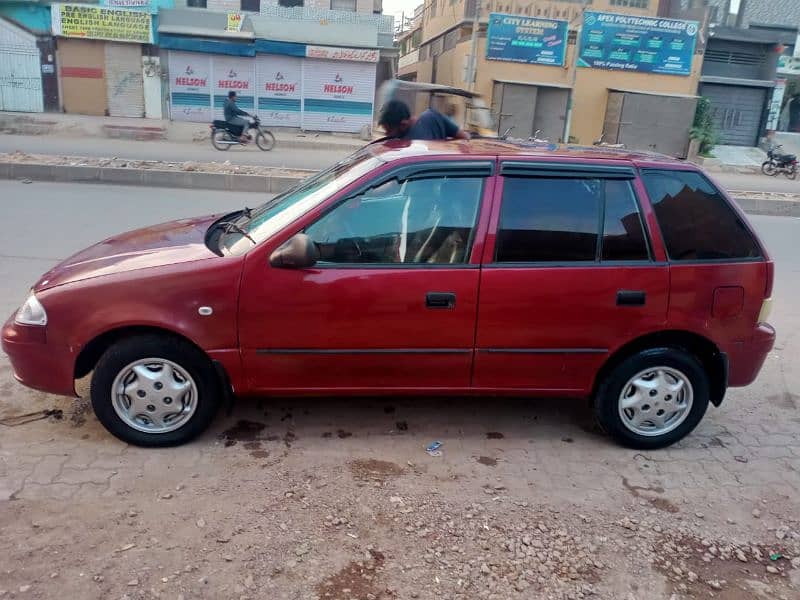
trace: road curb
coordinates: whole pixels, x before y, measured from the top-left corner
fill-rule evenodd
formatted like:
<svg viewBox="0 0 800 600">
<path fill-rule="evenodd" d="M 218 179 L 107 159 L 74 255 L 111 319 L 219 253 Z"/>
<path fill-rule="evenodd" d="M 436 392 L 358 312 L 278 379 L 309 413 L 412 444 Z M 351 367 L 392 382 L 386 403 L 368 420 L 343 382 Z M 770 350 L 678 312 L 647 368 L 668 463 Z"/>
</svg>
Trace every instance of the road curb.
<svg viewBox="0 0 800 600">
<path fill-rule="evenodd" d="M 108 184 L 219 190 L 224 191 L 266 193 L 280 193 L 295 185 L 314 172 L 310 171 L 298 176 L 282 174 L 261 175 L 124 168 L 116 167 L 57 165 L 30 163 L 0 162 L 0 179 L 9 179 L 57 182 L 88 183 L 104 183 Z M 733 192 L 732 197 L 746 213 L 759 215 L 800 217 L 800 195 L 788 194 L 777 194 L 772 197 L 763 192 Z"/>
<path fill-rule="evenodd" d="M 123 185 L 204 189 L 240 192 L 279 193 L 293 186 L 306 177 L 282 174 L 270 175 L 261 175 L 144 169 L 112 167 L 57 165 L 26 163 L 0 162 L 0 179 L 11 179 L 56 182 L 89 183 L 101 183 Z"/>
</svg>

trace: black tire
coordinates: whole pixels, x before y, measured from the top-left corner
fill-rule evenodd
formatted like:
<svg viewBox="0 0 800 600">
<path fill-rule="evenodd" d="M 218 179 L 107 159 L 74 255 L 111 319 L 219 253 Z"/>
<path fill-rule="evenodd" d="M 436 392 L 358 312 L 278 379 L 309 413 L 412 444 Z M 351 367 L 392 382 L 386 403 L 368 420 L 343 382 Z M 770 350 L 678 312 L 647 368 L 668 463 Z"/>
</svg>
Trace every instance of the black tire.
<svg viewBox="0 0 800 600">
<path fill-rule="evenodd" d="M 610 371 L 599 384 L 593 402 L 595 418 L 603 429 L 620 444 L 637 449 L 654 449 L 666 447 L 680 440 L 693 431 L 703 417 L 707 409 L 710 396 L 710 386 L 708 376 L 699 360 L 686 350 L 670 347 L 662 347 L 642 351 L 624 360 Z M 693 391 L 693 400 L 687 418 L 675 428 L 661 435 L 653 436 L 644 435 L 634 432 L 625 425 L 620 415 L 619 404 L 624 386 L 637 374 L 650 368 L 655 369 L 659 367 L 665 367 L 679 371 L 688 379 Z"/>
<path fill-rule="evenodd" d="M 797 175 L 797 169 L 795 165 L 792 165 L 787 168 L 786 173 L 786 177 L 791 180 L 795 180 Z"/>
<path fill-rule="evenodd" d="M 213 420 L 222 399 L 222 389 L 217 375 L 208 357 L 194 346 L 180 339 L 152 334 L 123 339 L 112 346 L 102 355 L 95 368 L 90 389 L 92 405 L 96 416 L 111 434 L 130 444 L 147 447 L 175 446 L 188 442 L 203 432 Z M 112 385 L 118 374 L 130 364 L 143 358 L 159 358 L 171 361 L 189 374 L 197 386 L 196 410 L 187 421 L 177 429 L 163 433 L 149 433 L 138 430 L 123 421 L 114 408 L 112 398 Z"/>
<path fill-rule="evenodd" d="M 223 143 L 223 140 L 229 140 L 230 138 L 228 132 L 222 129 L 216 129 L 212 132 L 211 139 L 212 146 L 216 149 L 220 151 L 228 151 L 232 144 L 228 143 Z"/>
<path fill-rule="evenodd" d="M 774 164 L 770 159 L 762 163 L 761 169 L 762 173 L 769 176 L 774 176 L 777 174 L 777 170 Z"/>
<path fill-rule="evenodd" d="M 256 136 L 256 143 L 259 148 L 263 151 L 269 151 L 273 148 L 275 144 L 275 140 L 274 136 L 271 132 L 264 130 L 259 130 Z"/>
</svg>

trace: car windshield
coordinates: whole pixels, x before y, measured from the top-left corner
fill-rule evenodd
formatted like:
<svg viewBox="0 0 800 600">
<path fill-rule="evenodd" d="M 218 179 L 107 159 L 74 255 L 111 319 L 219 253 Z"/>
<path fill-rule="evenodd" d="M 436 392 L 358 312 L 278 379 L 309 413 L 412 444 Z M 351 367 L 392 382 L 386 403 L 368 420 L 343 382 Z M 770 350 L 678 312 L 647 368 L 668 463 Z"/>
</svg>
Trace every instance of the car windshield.
<svg viewBox="0 0 800 600">
<path fill-rule="evenodd" d="M 235 222 L 237 227 L 230 230 L 221 240 L 221 249 L 230 254 L 242 254 L 254 245 L 263 242 L 333 194 L 371 171 L 382 162 L 366 150 L 361 150 L 326 170 L 314 175 L 247 214 L 243 213 Z"/>
</svg>

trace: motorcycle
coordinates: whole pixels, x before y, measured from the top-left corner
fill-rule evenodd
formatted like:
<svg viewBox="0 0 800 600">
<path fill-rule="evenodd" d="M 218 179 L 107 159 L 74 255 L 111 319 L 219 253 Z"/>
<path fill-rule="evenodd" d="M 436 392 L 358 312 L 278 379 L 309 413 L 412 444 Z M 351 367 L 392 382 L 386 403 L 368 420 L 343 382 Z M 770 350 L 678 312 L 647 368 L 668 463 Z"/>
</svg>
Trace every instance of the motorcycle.
<svg viewBox="0 0 800 600">
<path fill-rule="evenodd" d="M 762 172 L 766 175 L 775 176 L 779 173 L 784 173 L 788 179 L 794 180 L 797 175 L 797 159 L 796 155 L 790 154 L 783 154 L 779 152 L 781 145 L 777 145 L 767 151 L 768 160 L 763 163 L 761 167 Z"/>
<path fill-rule="evenodd" d="M 250 142 L 244 142 L 237 136 L 232 133 L 230 129 L 230 124 L 222 120 L 214 120 L 210 126 L 211 130 L 211 142 L 214 148 L 220 151 L 227 151 L 232 145 L 245 145 Z M 243 132 L 250 139 L 254 139 L 257 146 L 263 151 L 269 151 L 275 146 L 275 139 L 273 134 L 261 126 L 260 119 L 256 116 L 252 116 L 248 125 Z M 255 135 L 250 135 L 251 130 Z"/>
</svg>

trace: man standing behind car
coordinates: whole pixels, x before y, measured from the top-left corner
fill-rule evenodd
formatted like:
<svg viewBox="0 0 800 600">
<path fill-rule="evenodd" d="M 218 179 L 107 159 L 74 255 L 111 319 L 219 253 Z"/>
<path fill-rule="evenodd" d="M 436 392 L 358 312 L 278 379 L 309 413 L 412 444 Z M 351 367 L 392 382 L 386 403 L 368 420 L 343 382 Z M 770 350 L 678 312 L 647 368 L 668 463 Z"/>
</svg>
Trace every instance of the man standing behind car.
<svg viewBox="0 0 800 600">
<path fill-rule="evenodd" d="M 244 134 L 245 128 L 250 122 L 242 117 L 246 116 L 249 117 L 249 113 L 242 110 L 236 105 L 237 95 L 235 91 L 229 91 L 227 100 L 224 106 L 224 117 L 233 135 L 237 136 L 242 143 L 246 143 L 249 138 Z"/>
<path fill-rule="evenodd" d="M 432 109 L 427 109 L 418 117 L 412 117 L 408 106 L 400 100 L 389 100 L 381 110 L 379 125 L 385 129 L 387 137 L 398 139 L 437 140 L 452 139 L 469 139 L 469 134 L 460 129 L 453 120 Z"/>
</svg>

